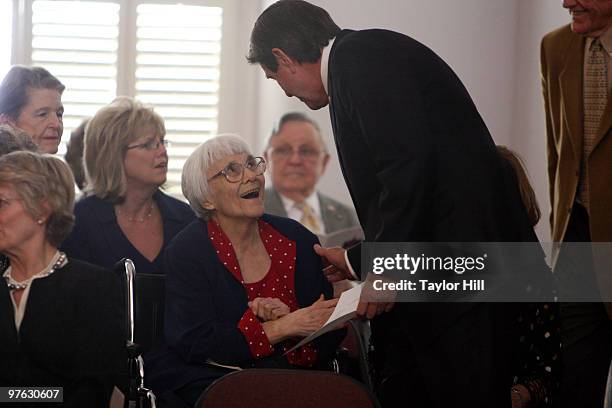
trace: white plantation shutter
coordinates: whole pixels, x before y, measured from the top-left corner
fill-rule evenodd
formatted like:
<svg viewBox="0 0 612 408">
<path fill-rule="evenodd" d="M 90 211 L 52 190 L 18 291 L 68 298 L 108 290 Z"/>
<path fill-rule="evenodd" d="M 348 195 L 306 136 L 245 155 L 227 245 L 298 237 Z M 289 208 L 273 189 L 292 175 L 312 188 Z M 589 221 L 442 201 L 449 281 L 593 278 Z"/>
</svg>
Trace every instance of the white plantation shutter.
<svg viewBox="0 0 612 408">
<path fill-rule="evenodd" d="M 218 132 L 218 112 L 221 44 L 222 34 L 222 7 L 158 4 L 140 4 L 137 8 L 136 36 L 135 97 L 155 107 L 156 111 L 165 119 L 167 138 L 170 142 L 169 153 L 170 158 L 168 175 L 167 190 L 172 195 L 179 196 L 182 167 L 186 159 L 196 146 Z"/>
<path fill-rule="evenodd" d="M 10 67 L 12 46 L 12 22 L 13 4 L 9 1 L 0 2 L 0 78 L 3 78 Z"/>
<path fill-rule="evenodd" d="M 166 191 L 181 199 L 180 178 L 184 161 L 197 145 L 217 133 L 219 112 L 219 89 L 223 12 L 222 2 L 215 1 L 215 6 L 206 6 L 207 1 L 200 1 L 194 6 L 171 1 L 101 0 L 78 1 L 32 0 L 31 64 L 45 67 L 67 86 L 62 98 L 65 109 L 63 142 L 58 153 L 63 155 L 72 130 L 79 125 L 82 119 L 93 116 L 98 109 L 112 101 L 118 95 L 130 95 L 151 106 L 164 118 L 167 130 L 167 139 L 172 143 L 168 150 L 170 159 Z"/>
<path fill-rule="evenodd" d="M 37 0 L 32 3 L 32 64 L 46 68 L 66 86 L 62 99 L 65 109 L 63 141 L 59 153 L 65 154 L 65 142 L 69 139 L 70 133 L 84 118 L 93 116 L 98 109 L 114 99 L 117 89 L 117 55 L 119 36 L 119 4 L 108 2 L 86 1 L 59 1 Z"/>
</svg>

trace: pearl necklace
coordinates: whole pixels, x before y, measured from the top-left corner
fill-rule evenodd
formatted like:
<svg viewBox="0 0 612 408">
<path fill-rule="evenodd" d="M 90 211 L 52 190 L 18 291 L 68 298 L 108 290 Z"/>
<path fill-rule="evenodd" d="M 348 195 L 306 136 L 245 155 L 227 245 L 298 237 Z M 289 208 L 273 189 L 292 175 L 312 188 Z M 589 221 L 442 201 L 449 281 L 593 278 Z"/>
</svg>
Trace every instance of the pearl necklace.
<svg viewBox="0 0 612 408">
<path fill-rule="evenodd" d="M 4 276 L 9 290 L 22 290 L 26 289 L 31 282 L 33 277 L 21 282 L 16 281 L 9 275 Z M 41 278 L 46 277 L 54 273 L 58 269 L 65 265 L 67 258 L 64 252 L 60 252 L 57 261 L 45 272 L 37 276 Z"/>
<path fill-rule="evenodd" d="M 151 218 L 153 210 L 153 201 L 151 201 L 148 211 L 144 216 L 139 218 L 135 217 L 131 217 L 120 210 L 119 207 L 115 207 L 116 210 L 118 215 L 124 216 L 128 221 L 129 222 L 133 222 L 137 221 L 141 223 L 143 223 L 149 219 Z"/>
</svg>

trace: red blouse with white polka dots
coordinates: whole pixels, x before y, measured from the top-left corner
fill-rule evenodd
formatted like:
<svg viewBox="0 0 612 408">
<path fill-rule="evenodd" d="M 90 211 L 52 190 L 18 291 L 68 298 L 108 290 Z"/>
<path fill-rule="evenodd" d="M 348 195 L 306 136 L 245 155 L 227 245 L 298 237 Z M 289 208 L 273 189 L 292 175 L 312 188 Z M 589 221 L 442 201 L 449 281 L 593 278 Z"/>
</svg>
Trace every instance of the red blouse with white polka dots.
<svg viewBox="0 0 612 408">
<path fill-rule="evenodd" d="M 209 237 L 220 260 L 228 271 L 244 286 L 249 302 L 258 297 L 278 298 L 287 305 L 292 313 L 299 308 L 295 294 L 295 269 L 296 253 L 295 242 L 288 239 L 262 220 L 258 220 L 259 233 L 265 248 L 271 259 L 271 266 L 264 278 L 258 282 L 250 283 L 244 282 L 238 261 L 231 243 L 218 224 L 210 219 L 207 224 Z M 238 327 L 244 335 L 248 343 L 253 358 L 259 358 L 271 355 L 275 350 L 274 346 L 269 342 L 259 318 L 248 307 L 238 323 Z M 310 367 L 316 362 L 317 352 L 316 348 L 309 344 L 291 352 L 287 356 L 289 363 L 296 365 Z M 297 343 L 293 340 L 288 340 L 279 344 L 284 352 Z"/>
</svg>

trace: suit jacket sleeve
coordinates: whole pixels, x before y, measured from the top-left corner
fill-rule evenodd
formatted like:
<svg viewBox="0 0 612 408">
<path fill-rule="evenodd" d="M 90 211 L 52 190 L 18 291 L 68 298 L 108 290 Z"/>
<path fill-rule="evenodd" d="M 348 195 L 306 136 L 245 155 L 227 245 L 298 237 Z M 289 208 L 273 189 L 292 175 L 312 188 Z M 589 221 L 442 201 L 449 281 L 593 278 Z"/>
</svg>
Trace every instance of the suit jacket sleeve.
<svg viewBox="0 0 612 408">
<path fill-rule="evenodd" d="M 544 102 L 546 126 L 546 132 L 547 150 L 548 162 L 549 196 L 551 208 L 550 216 L 550 225 L 552 230 L 554 223 L 554 209 L 551 209 L 554 205 L 554 196 L 556 171 L 558 158 L 554 136 L 554 132 L 551 113 L 552 106 L 549 97 L 549 76 L 548 63 L 546 53 L 546 38 L 543 38 L 541 45 L 541 77 Z"/>
<path fill-rule="evenodd" d="M 165 334 L 168 344 L 188 363 L 205 363 L 208 358 L 216 362 L 235 365 L 251 359 L 251 354 L 244 336 L 237 326 L 238 321 L 242 315 L 236 316 L 236 322 L 220 316 L 228 310 L 218 310 L 224 306 L 215 303 L 215 292 L 226 293 L 226 288 L 214 287 L 214 271 L 205 268 L 215 268 L 215 261 L 196 258 L 191 251 L 185 251 L 180 244 L 185 244 L 184 240 L 176 241 L 167 248 L 166 259 L 166 307 Z M 228 307 L 230 302 L 235 303 L 237 299 L 228 299 Z"/>
</svg>

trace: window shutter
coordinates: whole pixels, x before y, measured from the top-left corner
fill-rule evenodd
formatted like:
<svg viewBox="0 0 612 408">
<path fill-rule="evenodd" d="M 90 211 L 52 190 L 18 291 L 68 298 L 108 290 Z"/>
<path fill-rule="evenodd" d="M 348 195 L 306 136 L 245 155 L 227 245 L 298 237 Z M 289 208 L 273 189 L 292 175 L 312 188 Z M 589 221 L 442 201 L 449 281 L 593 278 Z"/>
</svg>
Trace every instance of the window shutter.
<svg viewBox="0 0 612 408">
<path fill-rule="evenodd" d="M 171 144 L 168 150 L 170 159 L 166 187 L 167 192 L 177 197 L 181 197 L 180 179 L 183 165 L 186 159 L 196 146 L 216 134 L 218 127 L 218 111 L 222 22 L 222 7 L 215 7 L 168 4 L 140 4 L 137 8 L 137 18 L 135 88 L 135 97 L 152 106 L 164 118 L 167 131 L 167 138 Z"/>
<path fill-rule="evenodd" d="M 11 63 L 12 39 L 12 22 L 13 10 L 11 1 L 0 2 L 0 78 L 4 78 L 5 75 L 10 67 Z"/>
<path fill-rule="evenodd" d="M 110 2 L 88 1 L 59 1 L 35 0 L 32 6 L 32 65 L 41 66 L 47 69 L 67 87 L 61 99 L 65 108 L 63 139 L 58 153 L 63 155 L 65 151 L 65 144 L 69 139 L 71 131 L 79 125 L 82 119 L 93 116 L 98 109 L 112 101 L 116 95 L 117 81 L 117 54 L 119 35 L 119 4 Z"/>
</svg>

